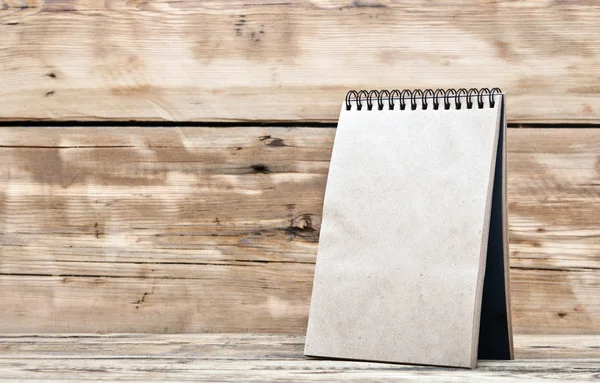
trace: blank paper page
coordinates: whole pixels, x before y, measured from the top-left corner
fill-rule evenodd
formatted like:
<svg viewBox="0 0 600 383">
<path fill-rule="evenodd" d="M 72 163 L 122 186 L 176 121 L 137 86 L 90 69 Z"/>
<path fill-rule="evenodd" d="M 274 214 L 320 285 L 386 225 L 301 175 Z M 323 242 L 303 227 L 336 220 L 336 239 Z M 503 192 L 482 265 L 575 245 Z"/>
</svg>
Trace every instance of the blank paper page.
<svg viewBox="0 0 600 383">
<path fill-rule="evenodd" d="M 490 107 L 485 96 L 485 108 L 466 109 L 464 101 L 459 111 L 452 102 L 451 109 L 433 110 L 430 101 L 428 109 L 406 110 L 358 110 L 354 105 L 349 112 L 343 106 L 336 134 L 326 190 L 322 224 L 305 350 L 306 355 L 377 361 L 471 367 L 476 366 L 478 325 L 488 234 L 492 184 L 499 129 L 501 95 L 496 95 L 495 107 Z"/>
</svg>

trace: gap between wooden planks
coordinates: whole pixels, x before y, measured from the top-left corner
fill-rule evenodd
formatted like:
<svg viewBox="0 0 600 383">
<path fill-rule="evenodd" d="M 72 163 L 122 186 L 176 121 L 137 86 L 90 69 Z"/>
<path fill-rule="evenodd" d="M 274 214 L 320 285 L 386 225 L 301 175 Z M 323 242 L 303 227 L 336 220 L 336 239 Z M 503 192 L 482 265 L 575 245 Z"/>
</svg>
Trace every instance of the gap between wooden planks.
<svg viewBox="0 0 600 383">
<path fill-rule="evenodd" d="M 291 0 L 283 2 L 268 0 L 214 0 L 210 1 L 134 0 L 7 0 L 0 9 L 0 120 L 97 120 L 246 121 L 336 121 L 342 100 L 348 89 L 498 87 L 507 92 L 509 122 L 600 123 L 600 22 L 600 4 L 593 1 L 562 2 L 543 0 L 477 2 L 461 0 L 437 4 L 433 2 L 378 0 Z"/>
<path fill-rule="evenodd" d="M 5 332 L 151 332 L 155 333 L 194 332 L 261 332 L 304 333 L 307 318 L 324 190 L 335 129 L 259 127 L 227 128 L 151 128 L 133 127 L 43 128 L 8 127 L 0 129 L 0 327 Z M 596 129 L 510 129 L 508 133 L 508 183 L 513 319 L 515 333 L 600 333 L 600 178 L 600 131 Z"/>
</svg>

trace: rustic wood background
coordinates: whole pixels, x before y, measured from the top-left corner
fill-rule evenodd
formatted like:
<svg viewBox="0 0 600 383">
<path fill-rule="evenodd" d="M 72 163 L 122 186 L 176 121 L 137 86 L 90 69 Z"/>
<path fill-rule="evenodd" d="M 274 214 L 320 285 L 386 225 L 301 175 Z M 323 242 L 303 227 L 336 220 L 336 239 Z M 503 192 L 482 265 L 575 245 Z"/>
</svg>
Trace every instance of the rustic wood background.
<svg viewBox="0 0 600 383">
<path fill-rule="evenodd" d="M 458 0 L 439 2 L 413 0 L 131 0 L 0 0 L 0 119 L 93 120 L 280 121 L 337 121 L 340 102 L 348 88 L 442 88 L 498 86 L 508 93 L 509 122 L 600 122 L 600 4 L 596 1 L 523 0 L 519 1 L 480 1 Z"/>
<path fill-rule="evenodd" d="M 0 238 L 3 253 L 0 262 L 0 329 L 13 332 L 230 332 L 242 331 L 296 333 L 305 332 L 329 158 L 334 136 L 335 128 L 280 128 L 276 127 L 196 128 L 95 127 L 91 128 L 13 128 L 0 130 L 0 172 L 2 176 Z M 513 321 L 516 333 L 600 333 L 600 131 L 595 129 L 511 128 L 508 133 L 508 179 Z"/>
<path fill-rule="evenodd" d="M 516 333 L 600 334 L 600 129 L 600 66 L 600 4 L 592 1 L 450 1 L 440 5 L 419 1 L 369 0 L 207 0 L 0 0 L 0 147 L 0 329 L 4 332 L 264 332 L 301 333 L 305 331 L 328 164 L 335 128 L 339 107 L 348 88 L 501 87 L 508 95 L 508 185 L 513 321 Z M 30 120 L 48 120 L 51 126 L 31 125 Z M 155 121 L 189 121 L 176 126 Z"/>
</svg>

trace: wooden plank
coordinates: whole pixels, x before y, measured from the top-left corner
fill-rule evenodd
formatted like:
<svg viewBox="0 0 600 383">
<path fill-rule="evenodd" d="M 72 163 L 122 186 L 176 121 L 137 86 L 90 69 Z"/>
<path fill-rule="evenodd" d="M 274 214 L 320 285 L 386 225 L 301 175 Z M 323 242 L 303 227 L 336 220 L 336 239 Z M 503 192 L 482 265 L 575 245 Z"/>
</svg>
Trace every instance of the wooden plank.
<svg viewBox="0 0 600 383">
<path fill-rule="evenodd" d="M 256 332 L 301 333 L 305 331 L 328 163 L 335 130 L 331 128 L 288 128 L 266 127 L 226 128 L 13 128 L 0 129 L 0 325 L 4 332 Z M 508 129 L 509 201 L 513 319 L 516 333 L 600 333 L 600 241 L 600 200 L 600 131 L 595 129 L 514 129 Z"/>
<path fill-rule="evenodd" d="M 30 334 L 0 335 L 0 359 L 61 359 L 68 358 L 100 359 L 108 356 L 112 358 L 177 359 L 199 359 L 226 360 L 245 359 L 276 360 L 307 359 L 303 356 L 304 334 L 212 333 L 201 334 L 109 334 L 105 335 L 83 334 Z M 514 339 L 516 360 L 537 359 L 600 359 L 600 336 L 595 335 L 517 334 Z"/>
<path fill-rule="evenodd" d="M 508 93 L 508 118 L 510 122 L 600 122 L 600 75 L 600 5 L 594 1 L 559 2 L 551 0 L 477 2 L 458 0 L 437 5 L 430 2 L 379 0 L 245 0 L 177 1 L 73 0 L 7 0 L 0 9 L 0 119 L 83 120 L 270 121 L 336 121 L 345 91 L 354 88 L 419 88 L 500 87 Z"/>
<path fill-rule="evenodd" d="M 59 361 L 52 359 L 27 360 L 23 361 L 0 359 L 0 371 L 5 382 L 42 382 L 55 381 L 70 382 L 74 379 L 78 381 L 129 382 L 165 381 L 220 382 L 275 382 L 290 381 L 302 383 L 307 382 L 352 382 L 356 383 L 401 382 L 424 380 L 432 382 L 467 382 L 486 383 L 503 382 L 514 383 L 547 381 L 558 382 L 588 382 L 598 378 L 598 359 L 566 360 L 490 361 L 481 362 L 477 370 L 456 369 L 452 370 L 430 367 L 319 360 L 264 361 L 260 360 L 195 360 L 115 359 L 63 359 Z"/>
<path fill-rule="evenodd" d="M 528 335 L 520 334 L 515 336 L 515 357 L 518 359 L 528 359 L 533 358 L 537 359 L 566 358 L 600 358 L 600 336 L 596 335 Z"/>
<path fill-rule="evenodd" d="M 480 361 L 478 369 L 474 370 L 315 359 L 302 356 L 304 335 L 226 334 L 146 335 L 121 335 L 99 336 L 65 334 L 53 336 L 40 335 L 0 336 L 0 373 L 4 381 L 106 380 L 111 381 L 127 380 L 138 381 L 156 380 L 165 381 L 259 381 L 263 382 L 290 381 L 306 382 L 327 381 L 373 382 L 424 379 L 431 381 L 514 382 L 548 380 L 555 381 L 585 381 L 595 378 L 600 371 L 600 336 L 561 336 L 517 335 L 515 341 L 517 361 Z M 518 357 L 524 351 L 526 358 Z"/>
</svg>

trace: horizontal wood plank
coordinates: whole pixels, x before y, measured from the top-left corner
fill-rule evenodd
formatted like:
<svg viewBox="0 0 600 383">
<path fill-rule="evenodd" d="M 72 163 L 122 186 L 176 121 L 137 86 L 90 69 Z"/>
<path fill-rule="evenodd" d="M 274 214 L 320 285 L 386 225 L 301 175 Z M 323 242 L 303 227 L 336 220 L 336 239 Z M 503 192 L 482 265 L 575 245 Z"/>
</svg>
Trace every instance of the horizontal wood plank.
<svg viewBox="0 0 600 383">
<path fill-rule="evenodd" d="M 52 128 L 13 128 L 0 129 L 0 326 L 4 332 L 186 332 L 258 332 L 301 333 L 305 331 L 320 224 L 323 195 L 335 129 L 258 127 L 232 128 L 138 128 L 134 127 Z M 512 296 L 514 333 L 600 333 L 600 214 L 600 131 L 595 129 L 510 129 L 508 135 L 508 177 Z"/>
<path fill-rule="evenodd" d="M 196 381 L 319 382 L 327 381 L 350 382 L 410 381 L 420 379 L 431 381 L 506 382 L 540 381 L 586 381 L 597 377 L 600 345 L 599 336 L 561 336 L 517 335 L 515 341 L 516 361 L 480 361 L 478 368 L 474 370 L 316 359 L 303 356 L 304 335 L 230 334 L 142 335 L 118 335 L 98 336 L 65 334 L 52 336 L 40 335 L 0 336 L 0 376 L 6 381 L 100 380 L 105 381 Z"/>
<path fill-rule="evenodd" d="M 500 87 L 508 93 L 508 118 L 510 122 L 600 122 L 600 75 L 600 4 L 593 1 L 569 1 L 537 0 L 478 2 L 459 0 L 439 4 L 417 1 L 371 0 L 245 0 L 178 1 L 164 0 L 5 0 L 0 8 L 0 120 L 76 120 L 277 121 L 336 121 L 345 92 L 350 89 Z"/>
<path fill-rule="evenodd" d="M 61 359 L 66 357 L 90 359 L 113 358 L 198 359 L 258 359 L 262 360 L 307 359 L 303 356 L 304 334 L 231 333 L 173 334 L 107 334 L 103 335 L 70 333 L 68 334 L 0 334 L 0 359 Z M 534 359 L 591 359 L 600 358 L 600 337 L 595 335 L 522 334 L 515 334 L 515 360 Z"/>
</svg>

